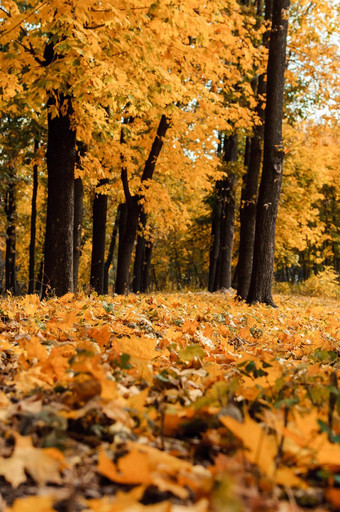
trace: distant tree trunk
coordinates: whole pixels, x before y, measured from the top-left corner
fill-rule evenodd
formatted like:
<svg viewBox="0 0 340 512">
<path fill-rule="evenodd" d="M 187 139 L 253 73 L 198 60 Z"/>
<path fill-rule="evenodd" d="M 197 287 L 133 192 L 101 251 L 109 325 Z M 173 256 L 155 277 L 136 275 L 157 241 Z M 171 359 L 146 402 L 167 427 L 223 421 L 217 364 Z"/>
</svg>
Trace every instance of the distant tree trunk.
<svg viewBox="0 0 340 512">
<path fill-rule="evenodd" d="M 107 194 L 97 193 L 96 192 L 93 203 L 93 224 L 92 251 L 91 266 L 90 285 L 100 296 L 104 291 L 104 273 L 105 253 L 106 231 L 107 205 Z M 98 187 L 102 186 L 108 183 L 108 179 L 103 179 L 99 181 Z"/>
<path fill-rule="evenodd" d="M 5 290 L 15 295 L 17 290 L 16 289 L 16 185 L 13 177 L 7 186 L 5 201 L 5 211 L 7 220 L 6 239 L 6 256 L 5 279 Z"/>
<path fill-rule="evenodd" d="M 81 239 L 82 231 L 83 213 L 84 209 L 83 204 L 83 200 L 84 192 L 82 179 L 79 177 L 74 180 L 74 220 L 73 243 L 73 281 L 74 291 L 76 291 L 78 287 L 78 282 L 79 266 L 81 251 Z"/>
<path fill-rule="evenodd" d="M 212 224 L 212 244 L 210 254 L 209 283 L 208 287 L 209 291 L 216 291 L 223 288 L 230 288 L 231 284 L 231 267 L 234 229 L 235 193 L 236 176 L 232 169 L 228 169 L 226 177 L 216 183 L 216 203 L 213 211 Z M 224 139 L 223 156 L 224 163 L 237 162 L 237 143 L 238 139 L 237 134 Z"/>
<path fill-rule="evenodd" d="M 124 294 L 128 293 L 130 280 L 129 272 L 138 226 L 138 220 L 142 210 L 140 200 L 143 196 L 140 192 L 132 196 L 129 190 L 126 167 L 122 165 L 121 177 L 126 201 L 122 208 L 119 232 L 119 242 L 116 283 L 115 291 L 119 294 Z M 158 157 L 163 146 L 163 140 L 170 125 L 169 119 L 163 114 L 158 125 L 157 132 L 142 174 L 141 183 L 152 179 Z"/>
<path fill-rule="evenodd" d="M 270 39 L 267 75 L 267 98 L 265 116 L 264 141 L 264 154 L 262 175 L 257 206 L 256 229 L 255 235 L 253 268 L 247 303 L 261 302 L 274 306 L 272 294 L 275 235 L 276 220 L 282 179 L 282 172 L 284 152 L 282 137 L 282 125 L 284 90 L 284 76 L 286 60 L 286 48 L 290 0 L 277 0 L 273 6 L 273 15 Z"/>
<path fill-rule="evenodd" d="M 33 185 L 31 207 L 31 219 L 30 234 L 29 257 L 29 274 L 28 293 L 33 294 L 35 290 L 35 254 L 36 232 L 37 203 L 38 181 L 38 168 L 37 164 L 34 164 L 33 169 Z M 34 149 L 35 153 L 37 152 L 39 145 L 37 140 L 35 140 Z"/>
<path fill-rule="evenodd" d="M 149 288 L 150 282 L 150 276 L 151 264 L 153 248 L 153 244 L 151 240 L 147 240 L 145 245 L 145 249 L 143 265 L 142 286 L 142 293 L 147 293 Z"/>
<path fill-rule="evenodd" d="M 114 224 L 109 248 L 106 260 L 104 266 L 104 294 L 108 294 L 109 276 L 109 271 L 113 258 L 116 242 L 117 235 L 119 226 L 119 222 L 121 209 L 122 205 L 118 205 L 117 211 Z"/>
<path fill-rule="evenodd" d="M 143 268 L 144 264 L 145 250 L 145 244 L 146 242 L 143 233 L 139 233 L 137 237 L 137 243 L 136 247 L 133 274 L 133 279 L 132 288 L 134 293 L 142 292 Z M 143 211 L 141 214 L 140 223 L 141 224 L 140 228 L 143 229 L 145 228 L 146 220 L 146 216 Z"/>
<path fill-rule="evenodd" d="M 220 230 L 221 208 L 221 202 L 217 199 L 215 204 L 213 208 L 212 217 L 212 229 L 211 234 L 212 242 L 210 250 L 209 278 L 208 279 L 208 292 L 215 292 L 215 286 L 217 270 L 218 261 L 220 249 Z"/>
<path fill-rule="evenodd" d="M 124 203 L 122 206 L 119 225 L 119 241 L 118 252 L 117 271 L 115 291 L 119 294 L 127 294 L 129 290 L 130 280 L 130 265 L 135 242 L 138 224 L 138 220 L 140 211 L 140 206 L 138 202 L 138 196 L 132 196 L 129 201 L 129 203 Z"/>
<path fill-rule="evenodd" d="M 43 291 L 43 286 L 44 266 L 44 260 L 42 256 L 41 262 L 40 260 L 38 275 L 35 284 L 35 293 L 39 295 L 41 298 Z"/>
<path fill-rule="evenodd" d="M 58 115 L 54 117 L 49 113 L 48 120 L 47 164 L 48 174 L 48 190 L 44 271 L 44 285 L 43 296 L 50 293 L 55 293 L 58 297 L 73 290 L 73 250 L 74 204 L 74 174 L 76 147 L 76 134 L 72 126 L 71 119 L 73 112 L 71 97 L 60 93 L 58 100 L 59 106 Z M 47 103 L 47 107 L 56 106 L 55 98 L 51 96 Z M 67 111 L 61 112 L 61 106 Z"/>
<path fill-rule="evenodd" d="M 137 240 L 134 268 L 133 288 L 133 292 L 136 293 L 140 292 L 142 293 L 146 293 L 149 285 L 149 273 L 151 262 L 152 250 L 153 246 L 152 241 L 145 239 L 143 232 L 138 235 Z M 144 230 L 146 225 L 146 216 L 143 211 L 140 216 L 140 224 L 142 229 Z"/>
<path fill-rule="evenodd" d="M 255 237 L 256 213 L 258 186 L 261 165 L 264 130 L 264 124 L 265 114 L 263 98 L 266 92 L 266 76 L 263 74 L 259 76 L 257 86 L 257 96 L 258 100 L 256 112 L 261 123 L 255 126 L 253 134 L 249 144 L 249 153 L 245 156 L 247 171 L 244 177 L 241 196 L 240 219 L 240 234 L 239 255 L 237 267 L 237 296 L 242 299 L 246 300 L 248 293 L 250 284 L 253 262 L 254 243 Z M 272 14 L 272 0 L 266 0 L 265 21 L 271 20 Z M 260 18 L 262 11 L 262 2 L 258 2 L 257 10 L 257 14 Z M 267 32 L 264 37 L 264 44 L 268 47 L 269 37 L 269 33 Z"/>
</svg>

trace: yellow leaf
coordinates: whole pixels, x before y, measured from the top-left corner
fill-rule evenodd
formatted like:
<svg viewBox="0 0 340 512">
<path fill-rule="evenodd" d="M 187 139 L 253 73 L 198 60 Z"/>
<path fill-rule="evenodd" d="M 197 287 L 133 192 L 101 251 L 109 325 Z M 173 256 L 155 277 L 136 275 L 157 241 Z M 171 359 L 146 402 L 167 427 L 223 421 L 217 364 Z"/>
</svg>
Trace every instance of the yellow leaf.
<svg viewBox="0 0 340 512">
<path fill-rule="evenodd" d="M 257 464 L 264 473 L 269 477 L 273 477 L 275 469 L 275 457 L 277 453 L 277 444 L 274 437 L 266 434 L 263 428 L 255 421 L 248 416 L 245 417 L 243 423 L 241 423 L 230 416 L 220 417 L 221 423 L 231 430 L 235 436 L 242 440 L 243 444 L 248 450 L 245 451 L 245 455 L 250 462 Z"/>
<path fill-rule="evenodd" d="M 105 325 L 99 328 L 93 328 L 89 329 L 88 333 L 89 337 L 93 338 L 98 344 L 101 348 L 102 348 L 109 343 L 111 335 L 111 330 L 109 324 L 105 324 Z"/>
<path fill-rule="evenodd" d="M 62 454 L 56 458 L 55 449 L 52 453 L 49 449 L 42 449 L 33 447 L 32 442 L 30 437 L 25 437 L 15 434 L 16 443 L 14 451 L 11 457 L 7 458 L 0 458 L 0 475 L 4 476 L 7 481 L 15 488 L 26 481 L 25 469 L 31 475 L 38 485 L 44 485 L 48 482 L 61 483 L 61 480 L 59 472 L 66 463 Z"/>
<path fill-rule="evenodd" d="M 277 484 L 285 486 L 293 487 L 306 488 L 307 486 L 305 482 L 295 475 L 294 468 L 283 467 L 285 468 L 280 468 L 275 472 L 274 479 Z"/>
<path fill-rule="evenodd" d="M 16 499 L 11 507 L 7 507 L 4 512 L 55 512 L 53 505 L 54 499 L 50 496 L 27 496 L 29 497 L 20 498 Z"/>
<path fill-rule="evenodd" d="M 97 470 L 100 473 L 109 479 L 118 483 L 129 484 L 144 484 L 148 485 L 152 483 L 152 479 L 149 468 L 147 457 L 144 453 L 135 450 L 128 453 L 128 454 L 120 458 L 116 466 L 107 456 L 104 451 L 100 451 Z"/>
<path fill-rule="evenodd" d="M 121 352 L 129 354 L 133 358 L 135 358 L 147 361 L 151 361 L 157 354 L 155 349 L 156 345 L 156 340 L 151 338 L 145 337 L 138 338 L 137 336 L 134 336 L 130 338 L 123 338 L 118 340 L 120 346 Z"/>
</svg>

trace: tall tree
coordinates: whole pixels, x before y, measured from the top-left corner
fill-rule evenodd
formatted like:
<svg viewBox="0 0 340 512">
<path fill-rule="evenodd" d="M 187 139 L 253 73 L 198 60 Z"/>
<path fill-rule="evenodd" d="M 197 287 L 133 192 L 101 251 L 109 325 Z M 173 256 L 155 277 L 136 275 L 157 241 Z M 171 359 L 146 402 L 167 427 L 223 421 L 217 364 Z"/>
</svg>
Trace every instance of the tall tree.
<svg viewBox="0 0 340 512">
<path fill-rule="evenodd" d="M 104 294 L 104 276 L 105 254 L 106 230 L 107 208 L 107 202 L 108 198 L 106 193 L 99 189 L 106 186 L 108 182 L 106 178 L 99 181 L 93 202 L 93 215 L 92 246 L 91 268 L 90 279 L 90 287 L 99 294 Z"/>
<path fill-rule="evenodd" d="M 33 294 L 35 290 L 35 255 L 36 233 L 37 204 L 38 180 L 38 167 L 37 163 L 34 163 L 33 168 L 33 184 L 31 206 L 31 219 L 30 234 L 29 257 L 29 272 L 28 293 Z M 34 147 L 35 153 L 37 152 L 39 145 L 38 139 L 35 139 Z"/>
<path fill-rule="evenodd" d="M 119 294 L 125 294 L 128 292 L 130 280 L 129 273 L 132 255 L 138 227 L 138 221 L 142 208 L 142 202 L 143 194 L 140 186 L 137 193 L 132 195 L 130 191 L 129 186 L 126 167 L 123 164 L 121 175 L 125 198 L 125 202 L 122 208 L 120 219 L 118 256 L 116 286 L 115 291 Z M 151 147 L 148 158 L 145 164 L 141 178 L 140 185 L 145 185 L 146 180 L 152 180 L 157 160 L 163 146 L 164 138 L 170 126 L 170 121 L 164 113 L 160 119 L 155 138 Z"/>
<path fill-rule="evenodd" d="M 116 242 L 119 225 L 120 219 L 121 205 L 119 205 L 117 209 L 111 237 L 110 243 L 104 267 L 104 288 L 103 293 L 108 295 L 109 279 L 109 272 L 112 262 L 116 245 Z"/>
<path fill-rule="evenodd" d="M 52 96 L 48 102 L 48 106 L 58 106 L 58 115 L 54 117 L 49 112 L 48 120 L 47 166 L 48 170 L 48 192 L 45 248 L 44 269 L 44 295 L 51 292 L 59 296 L 73 290 L 73 238 L 74 216 L 74 175 L 76 144 L 76 134 L 71 122 L 71 118 L 73 113 L 71 96 L 56 92 L 57 102 Z M 62 111 L 66 106 L 66 113 Z"/>
<path fill-rule="evenodd" d="M 79 267 L 81 251 L 81 242 L 82 228 L 84 209 L 83 203 L 84 191 L 83 182 L 81 177 L 79 177 L 74 180 L 74 222 L 73 245 L 73 281 L 74 291 L 76 291 L 78 287 L 78 279 Z"/>
<path fill-rule="evenodd" d="M 9 178 L 7 188 L 5 195 L 5 211 L 7 219 L 6 238 L 6 257 L 5 280 L 5 290 L 15 294 L 16 292 L 16 213 L 17 209 L 16 200 L 16 185 L 14 172 L 12 170 L 12 174 Z"/>
<path fill-rule="evenodd" d="M 264 153 L 262 174 L 258 199 L 252 275 L 247 301 L 249 303 L 262 302 L 275 307 L 272 296 L 275 232 L 276 221 L 282 178 L 284 150 L 282 136 L 282 126 L 284 91 L 284 78 L 286 63 L 286 49 L 290 0 L 276 0 L 273 6 L 272 26 L 270 36 L 269 52 L 267 72 L 267 97 L 265 115 L 264 142 Z"/>
<path fill-rule="evenodd" d="M 231 269 L 234 228 L 235 204 L 235 187 L 237 179 L 235 171 L 232 166 L 237 160 L 238 155 L 237 152 L 238 136 L 237 134 L 227 137 L 223 136 L 223 143 L 222 147 L 223 155 L 222 159 L 223 163 L 226 167 L 224 177 L 216 183 L 215 192 L 215 203 L 212 215 L 212 243 L 210 251 L 209 284 L 208 288 L 211 292 L 219 290 L 224 288 L 228 289 L 231 285 Z"/>
<path fill-rule="evenodd" d="M 249 143 L 249 150 L 247 156 L 247 170 L 244 176 L 241 196 L 240 219 L 240 232 L 239 255 L 237 267 L 237 296 L 245 300 L 248 294 L 250 283 L 252 270 L 256 219 L 256 209 L 259 179 L 261 166 L 263 145 L 265 113 L 264 102 L 264 96 L 266 92 L 266 77 L 263 72 L 255 81 L 254 86 L 257 90 L 257 105 L 256 112 L 260 123 L 255 125 L 252 136 Z M 272 13 L 273 0 L 266 0 L 265 5 L 265 20 L 268 24 L 271 19 Z M 257 13 L 258 23 L 261 23 L 262 17 L 263 4 L 262 0 L 258 0 L 257 7 Z M 268 47 L 269 39 L 269 30 L 264 35 L 264 45 Z"/>
<path fill-rule="evenodd" d="M 151 262 L 152 250 L 153 245 L 151 240 L 146 238 L 144 232 L 146 225 L 147 217 L 144 211 L 142 211 L 140 217 L 140 226 L 141 232 L 138 234 L 136 248 L 134 265 L 133 274 L 133 279 L 132 288 L 134 293 L 143 292 L 141 293 L 146 293 L 149 285 L 149 274 Z"/>
</svg>

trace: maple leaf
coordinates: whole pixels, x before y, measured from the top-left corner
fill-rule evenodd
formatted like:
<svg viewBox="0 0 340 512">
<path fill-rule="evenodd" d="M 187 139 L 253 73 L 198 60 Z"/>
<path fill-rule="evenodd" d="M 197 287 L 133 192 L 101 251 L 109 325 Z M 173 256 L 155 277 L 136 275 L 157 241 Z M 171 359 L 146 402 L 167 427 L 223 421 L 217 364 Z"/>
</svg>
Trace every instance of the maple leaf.
<svg viewBox="0 0 340 512">
<path fill-rule="evenodd" d="M 54 498 L 51 496 L 26 496 L 28 497 L 20 498 L 16 499 L 11 507 L 7 507 L 4 512 L 32 512 L 33 509 L 36 512 L 55 512 L 55 509 L 53 508 Z"/>
<path fill-rule="evenodd" d="M 253 463 L 258 465 L 264 473 L 270 477 L 274 477 L 275 467 L 275 457 L 278 450 L 278 446 L 274 436 L 266 434 L 263 428 L 255 421 L 248 416 L 245 417 L 243 422 L 241 423 L 230 416 L 222 416 L 219 418 L 222 423 L 232 431 L 235 436 L 242 440 L 244 445 L 247 449 L 245 452 L 245 456 Z"/>
<path fill-rule="evenodd" d="M 139 484 L 148 485 L 153 484 L 163 491 L 168 490 L 180 497 L 184 498 L 188 496 L 188 491 L 184 487 L 184 482 L 190 482 L 190 487 L 205 488 L 210 485 L 210 474 L 201 467 L 191 465 L 189 462 L 181 460 L 157 449 L 146 445 L 144 446 L 137 443 L 128 443 L 129 453 L 119 459 L 116 466 L 104 452 L 100 452 L 97 470 L 106 477 L 116 482 L 128 484 Z M 179 483 L 172 481 L 175 477 Z"/>
<path fill-rule="evenodd" d="M 48 482 L 51 482 L 60 484 L 62 481 L 60 474 L 60 470 L 66 465 L 63 454 L 56 449 L 52 448 L 43 449 L 34 447 L 30 437 L 23 437 L 15 432 L 15 447 L 12 456 L 5 458 L 1 458 L 0 473 L 15 488 L 26 481 L 26 476 L 25 471 L 27 471 L 40 487 Z"/>
</svg>

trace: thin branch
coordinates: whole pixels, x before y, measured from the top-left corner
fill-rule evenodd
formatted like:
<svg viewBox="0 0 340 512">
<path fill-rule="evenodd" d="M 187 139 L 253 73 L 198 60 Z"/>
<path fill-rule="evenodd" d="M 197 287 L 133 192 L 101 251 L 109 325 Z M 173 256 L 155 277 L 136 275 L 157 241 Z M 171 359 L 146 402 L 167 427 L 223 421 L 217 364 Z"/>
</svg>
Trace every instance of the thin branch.
<svg viewBox="0 0 340 512">
<path fill-rule="evenodd" d="M 5 10 L 2 6 L 0 6 L 0 10 L 5 13 L 8 17 L 11 17 L 11 14 Z"/>
<path fill-rule="evenodd" d="M 18 22 L 12 27 L 8 30 L 3 32 L 1 35 L 6 35 L 8 34 L 23 23 L 25 21 L 32 16 L 38 11 L 45 5 L 49 2 L 46 0 L 43 2 L 42 2 L 40 6 L 32 8 L 32 11 L 29 13 L 22 19 Z"/>
<path fill-rule="evenodd" d="M 83 28 L 87 30 L 93 30 L 105 27 L 107 25 L 104 23 L 102 24 L 94 25 L 90 26 L 85 24 Z"/>
</svg>

